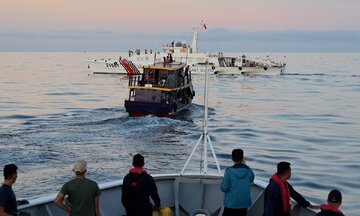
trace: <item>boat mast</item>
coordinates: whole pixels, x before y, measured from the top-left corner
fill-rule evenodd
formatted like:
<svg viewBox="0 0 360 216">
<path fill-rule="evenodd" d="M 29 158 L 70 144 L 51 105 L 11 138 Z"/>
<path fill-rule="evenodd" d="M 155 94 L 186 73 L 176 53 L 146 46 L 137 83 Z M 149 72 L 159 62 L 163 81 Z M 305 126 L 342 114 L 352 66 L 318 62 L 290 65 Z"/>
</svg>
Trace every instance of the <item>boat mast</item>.
<svg viewBox="0 0 360 216">
<path fill-rule="evenodd" d="M 207 174 L 208 164 L 207 158 L 208 150 L 208 144 L 209 146 L 211 151 L 217 167 L 217 170 L 220 177 L 221 175 L 221 170 L 219 165 L 217 159 L 209 134 L 208 133 L 208 84 L 208 71 L 209 63 L 207 58 L 206 63 L 205 79 L 204 96 L 204 114 L 203 127 L 203 131 L 198 140 L 191 153 L 182 170 L 180 174 L 181 175 L 183 175 L 196 150 L 201 142 L 202 142 L 204 150 L 203 153 L 203 165 L 204 163 L 203 170 L 201 166 L 200 169 L 200 174 L 204 174 L 205 175 Z"/>
<path fill-rule="evenodd" d="M 197 45 L 198 38 L 198 34 L 201 29 L 203 29 L 204 25 L 203 21 L 201 21 L 201 22 L 198 26 L 193 28 L 194 30 L 192 41 L 191 48 L 190 46 L 191 50 L 191 53 L 196 53 L 198 52 Z"/>
<path fill-rule="evenodd" d="M 199 27 L 195 27 L 194 29 L 192 41 L 191 48 L 191 53 L 197 53 L 197 43 L 198 35 Z"/>
</svg>

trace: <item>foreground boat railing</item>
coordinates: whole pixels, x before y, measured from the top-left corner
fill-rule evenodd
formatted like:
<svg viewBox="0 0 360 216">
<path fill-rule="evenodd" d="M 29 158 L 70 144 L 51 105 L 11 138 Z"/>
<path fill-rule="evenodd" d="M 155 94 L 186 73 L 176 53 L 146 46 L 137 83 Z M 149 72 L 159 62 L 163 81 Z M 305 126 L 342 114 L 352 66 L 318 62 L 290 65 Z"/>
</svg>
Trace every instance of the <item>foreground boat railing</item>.
<svg viewBox="0 0 360 216">
<path fill-rule="evenodd" d="M 219 176 L 222 176 L 220 167 L 218 163 L 216 155 L 211 141 L 210 136 L 208 133 L 208 80 L 208 61 L 206 61 L 205 79 L 204 98 L 204 116 L 203 127 L 203 131 L 198 140 L 192 151 L 183 168 L 180 174 L 181 175 L 183 175 L 185 171 L 195 152 L 200 144 L 201 142 L 203 145 L 204 150 L 203 153 L 203 159 L 202 161 L 204 166 L 200 168 L 200 174 L 204 174 L 205 175 L 207 174 L 208 164 L 207 158 L 208 154 L 208 145 L 209 145 L 213 158 L 214 158 L 217 169 Z"/>
</svg>

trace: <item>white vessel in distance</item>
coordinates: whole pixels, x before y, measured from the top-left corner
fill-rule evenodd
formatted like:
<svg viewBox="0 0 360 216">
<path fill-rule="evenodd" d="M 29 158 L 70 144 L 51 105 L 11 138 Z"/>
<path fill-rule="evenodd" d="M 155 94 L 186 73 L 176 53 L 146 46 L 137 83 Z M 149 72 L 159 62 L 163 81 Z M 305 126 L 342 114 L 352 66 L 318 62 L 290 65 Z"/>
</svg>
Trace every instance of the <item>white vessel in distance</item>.
<svg viewBox="0 0 360 216">
<path fill-rule="evenodd" d="M 206 26 L 202 21 L 198 26 L 193 28 L 193 34 L 191 46 L 185 42 L 171 42 L 162 47 L 163 51 L 161 52 L 154 52 L 151 50 L 146 49 L 142 52 L 139 48 L 134 51 L 128 51 L 127 55 L 125 53 L 117 59 L 91 59 L 85 60 L 91 73 L 100 74 L 121 74 L 125 75 L 129 74 L 127 70 L 125 70 L 121 61 L 125 58 L 130 61 L 139 69 L 145 66 L 151 65 L 166 58 L 171 54 L 174 62 L 183 62 L 190 66 L 190 69 L 193 74 L 205 73 L 205 69 L 206 59 L 210 65 L 209 72 L 211 74 L 232 74 L 236 73 L 243 74 L 266 74 L 270 75 L 277 74 L 285 74 L 285 63 L 275 62 L 268 57 L 264 58 L 248 58 L 244 55 L 238 56 L 226 56 L 221 52 L 214 53 L 208 52 L 198 52 L 198 38 L 199 32 L 206 29 Z"/>
</svg>

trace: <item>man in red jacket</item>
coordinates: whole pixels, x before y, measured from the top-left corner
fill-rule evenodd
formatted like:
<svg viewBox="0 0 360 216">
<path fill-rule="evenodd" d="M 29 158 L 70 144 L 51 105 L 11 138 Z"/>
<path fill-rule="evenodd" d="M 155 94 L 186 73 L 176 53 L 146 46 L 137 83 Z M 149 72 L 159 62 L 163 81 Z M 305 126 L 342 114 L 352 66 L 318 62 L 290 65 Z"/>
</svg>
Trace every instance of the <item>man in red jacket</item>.
<svg viewBox="0 0 360 216">
<path fill-rule="evenodd" d="M 277 164 L 277 172 L 272 176 L 268 185 L 265 190 L 264 205 L 264 209 L 263 216 L 289 216 L 291 209 L 290 201 L 290 197 L 294 199 L 298 204 L 305 208 L 308 207 L 315 209 L 317 209 L 320 207 L 312 205 L 299 194 L 287 181 L 291 176 L 291 168 L 289 162 L 281 162 Z"/>
<path fill-rule="evenodd" d="M 122 196 L 121 200 L 123 205 L 125 208 L 127 216 L 152 216 L 152 205 L 150 201 L 149 196 L 151 197 L 154 202 L 154 207 L 158 209 L 160 208 L 160 199 L 158 194 L 156 185 L 154 179 L 146 171 L 143 167 L 144 165 L 144 158 L 141 154 L 136 154 L 133 158 L 133 164 L 134 168 L 130 169 L 128 174 L 124 177 L 122 188 Z"/>
<path fill-rule="evenodd" d="M 341 192 L 335 189 L 329 193 L 327 201 L 327 204 L 324 204 L 320 206 L 321 212 L 320 212 L 315 216 L 344 216 L 344 215 L 339 209 L 339 208 L 342 203 L 342 196 Z"/>
</svg>

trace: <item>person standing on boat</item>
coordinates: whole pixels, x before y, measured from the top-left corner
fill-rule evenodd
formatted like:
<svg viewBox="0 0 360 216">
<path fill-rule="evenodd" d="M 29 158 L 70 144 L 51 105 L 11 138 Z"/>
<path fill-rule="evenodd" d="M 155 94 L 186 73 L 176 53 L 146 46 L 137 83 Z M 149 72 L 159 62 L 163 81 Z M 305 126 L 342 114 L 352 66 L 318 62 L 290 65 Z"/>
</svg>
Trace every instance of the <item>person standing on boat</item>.
<svg viewBox="0 0 360 216">
<path fill-rule="evenodd" d="M 263 216 L 289 216 L 291 210 L 290 197 L 294 199 L 299 205 L 305 208 L 310 207 L 308 208 L 318 209 L 320 206 L 315 206 L 310 204 L 307 200 L 293 188 L 287 181 L 291 176 L 291 167 L 289 162 L 279 162 L 277 165 L 277 172 L 272 176 L 268 185 L 265 190 L 264 203 L 264 209 Z"/>
<path fill-rule="evenodd" d="M 330 192 L 328 196 L 327 203 L 320 206 L 321 212 L 315 215 L 317 216 L 344 216 L 344 215 L 339 209 L 339 208 L 342 203 L 342 196 L 341 192 L 335 189 L 331 191 Z"/>
<path fill-rule="evenodd" d="M 99 188 L 96 182 L 86 178 L 85 174 L 87 170 L 87 162 L 83 160 L 79 160 L 74 163 L 73 170 L 76 176 L 74 179 L 64 184 L 56 198 L 54 202 L 60 208 L 67 212 L 71 216 L 100 216 L 99 203 L 99 198 L 101 193 Z M 69 205 L 64 205 L 63 202 L 66 195 L 68 196 Z"/>
<path fill-rule="evenodd" d="M 252 206 L 251 205 L 250 188 L 255 176 L 251 168 L 246 165 L 243 154 L 244 154 L 242 149 L 234 149 L 232 152 L 232 160 L 235 164 L 233 166 L 226 169 L 225 172 L 224 177 L 221 182 L 221 190 L 225 193 L 224 198 L 224 211 L 223 216 L 246 216 L 248 207 Z"/>
<path fill-rule="evenodd" d="M 9 216 L 18 215 L 17 205 L 16 198 L 14 191 L 12 190 L 12 186 L 15 182 L 17 178 L 17 171 L 18 167 L 14 164 L 8 164 L 4 166 L 3 175 L 4 173 L 4 181 L 1 187 L 0 188 L 0 215 L 3 216 Z"/>
<path fill-rule="evenodd" d="M 146 171 L 143 167 L 145 163 L 144 162 L 144 158 L 141 154 L 136 154 L 133 158 L 133 163 L 134 168 L 130 169 L 128 174 L 124 177 L 122 188 L 122 195 L 121 199 L 122 203 L 126 210 L 126 216 L 152 216 L 152 208 L 160 209 L 160 198 L 158 194 L 156 185 L 154 179 Z M 155 204 L 153 208 L 149 198 L 149 197 L 150 195 Z"/>
</svg>

